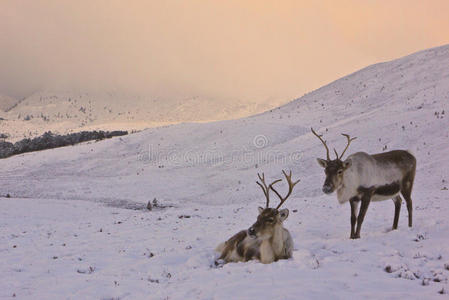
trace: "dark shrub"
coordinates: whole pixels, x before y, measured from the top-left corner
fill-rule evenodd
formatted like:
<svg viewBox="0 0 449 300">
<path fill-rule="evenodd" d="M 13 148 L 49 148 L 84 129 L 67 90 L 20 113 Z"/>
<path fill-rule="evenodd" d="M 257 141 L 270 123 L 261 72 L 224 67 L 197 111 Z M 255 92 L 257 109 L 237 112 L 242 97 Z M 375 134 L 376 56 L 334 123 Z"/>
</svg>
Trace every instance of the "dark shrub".
<svg viewBox="0 0 449 300">
<path fill-rule="evenodd" d="M 128 131 L 114 131 L 110 132 L 98 131 L 85 131 L 63 135 L 53 134 L 50 130 L 41 136 L 32 139 L 28 138 L 19 141 L 14 144 L 6 141 L 0 141 L 0 158 L 5 158 L 16 154 L 60 147 L 79 143 L 92 140 L 100 140 L 117 136 L 127 135 Z"/>
</svg>

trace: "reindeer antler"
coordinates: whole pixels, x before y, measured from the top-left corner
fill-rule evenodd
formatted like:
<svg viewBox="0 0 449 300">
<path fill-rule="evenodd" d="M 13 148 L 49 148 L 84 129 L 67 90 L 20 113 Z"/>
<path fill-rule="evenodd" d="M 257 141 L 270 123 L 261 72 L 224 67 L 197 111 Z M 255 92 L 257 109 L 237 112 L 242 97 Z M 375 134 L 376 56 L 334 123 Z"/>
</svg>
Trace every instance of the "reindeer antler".
<svg viewBox="0 0 449 300">
<path fill-rule="evenodd" d="M 321 136 L 322 135 L 319 135 L 315 132 L 313 128 L 311 128 L 312 133 L 317 137 L 319 138 L 319 139 L 323 144 L 326 150 L 326 152 L 327 160 L 330 161 L 329 149 L 326 143 L 327 142 L 323 140 Z M 335 149 L 334 150 L 336 153 Z M 338 158 L 338 155 L 337 156 Z"/>
<path fill-rule="evenodd" d="M 335 148 L 333 148 L 334 152 L 336 156 L 336 159 L 339 159 L 339 156 Z"/>
<path fill-rule="evenodd" d="M 358 137 L 350 138 L 351 137 L 347 134 L 341 134 L 347 138 L 347 143 L 346 147 L 340 156 L 340 158 L 337 153 L 336 151 L 337 157 L 339 159 L 341 159 L 348 148 L 351 142 L 357 138 Z"/>
<path fill-rule="evenodd" d="M 257 174 L 259 179 L 262 183 L 261 183 L 258 181 L 255 182 L 261 187 L 266 198 L 266 208 L 268 208 L 270 199 L 269 198 L 269 190 L 274 188 L 271 187 L 276 183 L 280 181 L 282 181 L 282 179 L 279 179 L 274 181 L 268 186 L 266 185 L 265 180 L 264 174 L 263 172 L 261 176 L 259 173 Z"/>
<path fill-rule="evenodd" d="M 277 190 L 275 190 L 271 185 L 271 188 L 279 198 L 281 200 L 276 209 L 279 209 L 282 205 L 292 193 L 294 186 L 301 180 L 298 180 L 294 182 L 292 182 L 291 178 L 292 174 L 291 170 L 287 176 L 287 174 L 283 169 L 283 173 L 289 186 L 289 189 L 287 195 L 284 197 L 281 196 Z"/>
</svg>

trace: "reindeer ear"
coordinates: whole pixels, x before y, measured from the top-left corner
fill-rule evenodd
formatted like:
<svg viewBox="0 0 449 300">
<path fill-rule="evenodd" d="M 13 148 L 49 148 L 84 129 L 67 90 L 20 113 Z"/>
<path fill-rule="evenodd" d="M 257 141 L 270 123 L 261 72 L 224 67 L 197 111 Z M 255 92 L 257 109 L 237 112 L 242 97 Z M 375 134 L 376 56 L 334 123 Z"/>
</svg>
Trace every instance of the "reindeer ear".
<svg viewBox="0 0 449 300">
<path fill-rule="evenodd" d="M 259 214 L 263 212 L 262 211 L 264 210 L 264 208 L 259 206 L 258 208 Z"/>
<path fill-rule="evenodd" d="M 343 168 L 346 169 L 350 168 L 352 165 L 352 161 L 351 159 L 347 159 L 347 160 L 343 162 Z"/>
<path fill-rule="evenodd" d="M 327 166 L 327 160 L 319 158 L 317 158 L 317 161 L 320 166 L 324 168 L 328 167 Z"/>
<path fill-rule="evenodd" d="M 289 210 L 287 209 L 283 209 L 279 211 L 280 220 L 283 221 L 286 219 L 287 219 L 287 218 L 289 214 Z"/>
</svg>

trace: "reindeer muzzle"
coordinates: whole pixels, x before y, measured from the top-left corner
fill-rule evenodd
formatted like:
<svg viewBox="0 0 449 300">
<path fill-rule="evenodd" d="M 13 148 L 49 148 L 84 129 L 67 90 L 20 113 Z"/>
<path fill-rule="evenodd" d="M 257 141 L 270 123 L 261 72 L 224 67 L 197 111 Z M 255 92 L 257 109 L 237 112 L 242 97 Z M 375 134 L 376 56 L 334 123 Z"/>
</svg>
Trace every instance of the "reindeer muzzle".
<svg viewBox="0 0 449 300">
<path fill-rule="evenodd" d="M 255 231 L 254 227 L 250 227 L 247 232 L 248 232 L 248 234 L 251 238 L 255 238 L 256 236 L 256 229 Z"/>
<path fill-rule="evenodd" d="M 327 184 L 323 185 L 322 191 L 326 194 L 331 194 L 333 191 L 333 187 L 330 185 Z"/>
</svg>

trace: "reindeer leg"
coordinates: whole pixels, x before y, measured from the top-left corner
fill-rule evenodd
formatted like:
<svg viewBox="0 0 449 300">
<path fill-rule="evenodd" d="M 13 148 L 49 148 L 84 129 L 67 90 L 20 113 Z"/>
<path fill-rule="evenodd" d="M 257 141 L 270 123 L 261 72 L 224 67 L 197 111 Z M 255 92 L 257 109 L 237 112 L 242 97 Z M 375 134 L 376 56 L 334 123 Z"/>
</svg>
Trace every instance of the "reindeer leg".
<svg viewBox="0 0 449 300">
<path fill-rule="evenodd" d="M 414 181 L 416 166 L 416 164 L 411 171 L 407 174 L 403 181 L 402 186 L 401 193 L 404 198 L 405 199 L 408 211 L 408 226 L 412 228 L 412 222 L 413 208 L 411 196 Z"/>
<path fill-rule="evenodd" d="M 356 239 L 360 238 L 360 232 L 363 221 L 370 202 L 372 193 L 371 194 L 371 191 L 363 194 L 362 193 L 361 201 L 361 205 L 359 213 L 357 219 L 357 225 L 356 232 L 354 238 Z"/>
<path fill-rule="evenodd" d="M 393 201 L 395 206 L 395 212 L 393 225 L 392 229 L 395 230 L 397 229 L 398 225 L 399 218 L 402 201 L 402 199 L 399 195 L 394 198 L 393 197 Z"/>
<path fill-rule="evenodd" d="M 357 219 L 356 213 L 358 206 L 358 202 L 361 200 L 357 197 L 352 197 L 349 202 L 350 202 L 351 212 L 351 232 L 350 237 L 351 239 L 355 239 L 355 227 Z"/>
<path fill-rule="evenodd" d="M 411 227 L 412 227 L 412 220 L 413 208 L 411 196 L 411 189 L 403 189 L 401 192 L 406 202 L 408 213 L 408 226 Z"/>
</svg>

